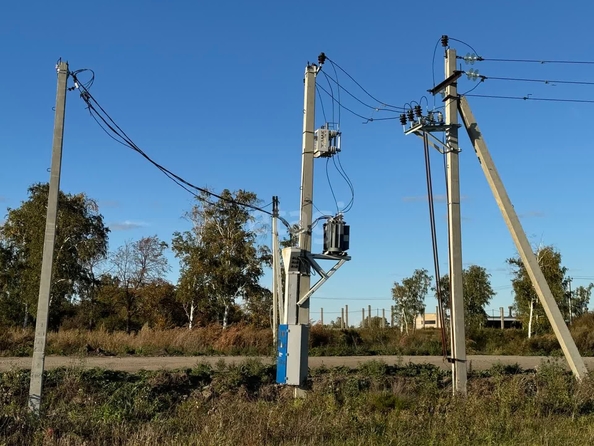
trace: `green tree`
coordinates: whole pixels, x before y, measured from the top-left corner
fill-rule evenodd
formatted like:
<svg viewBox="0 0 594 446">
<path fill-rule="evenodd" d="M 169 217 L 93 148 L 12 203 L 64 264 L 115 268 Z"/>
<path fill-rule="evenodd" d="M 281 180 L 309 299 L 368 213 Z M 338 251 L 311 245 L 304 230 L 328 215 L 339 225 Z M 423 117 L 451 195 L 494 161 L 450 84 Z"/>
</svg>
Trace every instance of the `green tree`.
<svg viewBox="0 0 594 446">
<path fill-rule="evenodd" d="M 255 301 L 262 298 L 262 288 L 258 282 L 262 275 L 264 265 L 270 264 L 270 253 L 267 247 L 258 244 L 258 238 L 264 228 L 256 222 L 251 210 L 238 203 L 253 205 L 258 203 L 256 195 L 242 190 L 232 193 L 228 190 L 221 192 L 222 199 L 214 201 L 204 192 L 197 203 L 186 216 L 192 222 L 193 230 L 174 234 L 172 245 L 175 254 L 180 260 L 179 298 L 187 312 L 190 326 L 192 325 L 195 312 L 198 311 L 205 322 L 220 321 L 225 329 L 229 321 L 230 311 L 237 300 L 242 297 L 248 308 L 255 309 Z"/>
<path fill-rule="evenodd" d="M 587 313 L 592 290 L 594 288 L 594 284 L 590 283 L 589 285 L 585 286 L 580 286 L 574 289 L 567 292 L 568 296 L 568 303 L 570 315 L 569 319 L 570 323 L 574 318 L 579 317 L 586 313 Z M 572 279 L 567 279 L 569 283 Z"/>
<path fill-rule="evenodd" d="M 485 308 L 496 294 L 492 288 L 490 281 L 490 275 L 485 268 L 477 265 L 471 265 L 463 271 L 463 294 L 464 304 L 465 326 L 468 329 L 475 329 L 485 325 L 487 318 Z M 445 309 L 450 307 L 450 284 L 449 275 L 446 274 L 440 278 L 440 286 L 442 293 L 442 301 Z M 433 288 L 435 292 L 437 298 L 437 290 Z"/>
<path fill-rule="evenodd" d="M 411 277 L 402 280 L 402 284 L 395 282 L 392 291 L 393 298 L 395 302 L 395 317 L 402 330 L 404 328 L 408 334 L 410 326 L 415 329 L 417 316 L 424 313 L 424 301 L 429 289 L 432 277 L 428 273 L 427 269 L 416 269 Z"/>
<path fill-rule="evenodd" d="M 512 284 L 514 292 L 515 306 L 518 315 L 523 321 L 523 326 L 527 329 L 528 337 L 534 334 L 540 334 L 550 330 L 550 325 L 547 317 L 535 291 L 527 271 L 522 261 L 519 257 L 507 259 L 507 263 L 513 267 L 513 273 Z M 568 301 L 566 297 L 567 281 L 566 275 L 567 269 L 562 264 L 561 254 L 551 246 L 545 246 L 539 248 L 535 253 L 539 265 L 562 314 L 568 319 Z"/>
<path fill-rule="evenodd" d="M 154 282 L 163 280 L 164 276 L 169 269 L 168 263 L 164 253 L 168 245 L 155 236 L 144 237 L 137 241 L 133 242 L 128 241 L 115 252 L 111 259 L 111 263 L 113 267 L 113 274 L 117 281 L 118 289 L 113 295 L 115 305 L 123 310 L 125 315 L 125 326 L 127 333 L 133 329 L 133 319 L 138 315 L 141 302 L 143 289 Z M 145 322 L 137 320 L 135 329 L 139 325 Z"/>
<path fill-rule="evenodd" d="M 65 317 L 72 316 L 75 304 L 86 296 L 96 279 L 90 266 L 106 256 L 109 229 L 103 224 L 103 217 L 99 214 L 96 202 L 82 193 L 73 195 L 60 192 L 54 259 L 52 284 L 50 292 L 50 303 L 49 326 L 53 329 L 57 328 Z M 0 228 L 0 241 L 3 272 L 1 288 L 5 297 L 10 301 L 10 317 L 13 324 L 19 324 L 26 314 L 32 316 L 36 314 L 44 240 L 46 212 L 49 188 L 48 184 L 34 184 L 28 190 L 29 198 L 16 209 L 9 209 L 5 223 Z"/>
</svg>

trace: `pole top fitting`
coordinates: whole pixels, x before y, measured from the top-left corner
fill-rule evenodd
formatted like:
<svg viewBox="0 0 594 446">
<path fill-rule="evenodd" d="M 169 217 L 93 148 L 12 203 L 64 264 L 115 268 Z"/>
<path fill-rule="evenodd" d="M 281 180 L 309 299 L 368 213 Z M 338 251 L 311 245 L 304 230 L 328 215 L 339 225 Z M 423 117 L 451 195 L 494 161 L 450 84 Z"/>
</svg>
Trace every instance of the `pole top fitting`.
<svg viewBox="0 0 594 446">
<path fill-rule="evenodd" d="M 327 58 L 324 52 L 323 53 L 322 51 L 318 57 L 318 62 L 320 66 L 324 64 Z"/>
<path fill-rule="evenodd" d="M 441 42 L 442 46 L 447 48 L 449 44 L 449 37 L 446 35 L 442 35 L 441 38 Z"/>
</svg>

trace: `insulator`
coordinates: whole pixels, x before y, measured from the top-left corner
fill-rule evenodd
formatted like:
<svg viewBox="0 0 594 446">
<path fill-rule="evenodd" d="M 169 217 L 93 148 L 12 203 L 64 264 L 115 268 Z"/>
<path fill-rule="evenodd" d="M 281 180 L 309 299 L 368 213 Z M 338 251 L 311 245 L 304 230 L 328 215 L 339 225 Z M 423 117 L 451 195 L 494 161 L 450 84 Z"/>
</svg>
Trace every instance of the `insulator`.
<svg viewBox="0 0 594 446">
<path fill-rule="evenodd" d="M 321 52 L 319 56 L 318 57 L 318 61 L 320 65 L 323 65 L 326 60 L 326 56 L 324 52 Z"/>
<path fill-rule="evenodd" d="M 401 114 L 400 117 L 400 121 L 402 125 L 406 125 L 407 121 L 407 118 L 405 114 Z"/>
<path fill-rule="evenodd" d="M 414 111 L 417 117 L 422 117 L 422 109 L 420 105 L 416 105 L 414 108 Z"/>
<path fill-rule="evenodd" d="M 478 56 L 476 54 L 472 53 L 467 53 L 465 57 L 463 58 L 466 63 L 471 65 L 475 64 L 473 63 L 478 60 Z"/>
<path fill-rule="evenodd" d="M 437 119 L 439 123 L 443 123 L 443 113 L 440 111 L 438 111 L 437 115 Z"/>
<path fill-rule="evenodd" d="M 477 69 L 470 69 L 470 70 L 466 72 L 467 76 L 468 79 L 471 80 L 475 81 L 480 77 L 479 72 Z"/>
<path fill-rule="evenodd" d="M 428 121 L 431 123 L 435 122 L 434 121 L 434 116 L 432 111 L 429 111 L 427 117 Z"/>
<path fill-rule="evenodd" d="M 407 115 L 409 122 L 414 122 L 414 113 L 412 109 L 410 109 L 409 111 L 408 109 Z"/>
<path fill-rule="evenodd" d="M 443 47 L 448 47 L 448 41 L 449 39 L 447 35 L 442 35 L 441 39 L 441 43 Z"/>
</svg>

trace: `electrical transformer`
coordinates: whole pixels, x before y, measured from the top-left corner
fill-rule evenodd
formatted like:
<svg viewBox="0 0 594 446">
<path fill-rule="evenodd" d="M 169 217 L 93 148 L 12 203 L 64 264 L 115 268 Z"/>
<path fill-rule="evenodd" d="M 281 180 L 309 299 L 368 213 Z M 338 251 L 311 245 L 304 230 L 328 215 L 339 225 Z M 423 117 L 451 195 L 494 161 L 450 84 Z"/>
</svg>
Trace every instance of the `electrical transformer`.
<svg viewBox="0 0 594 446">
<path fill-rule="evenodd" d="M 323 253 L 327 255 L 344 255 L 349 248 L 350 228 L 344 221 L 341 215 L 338 215 L 327 220 L 324 224 L 324 246 Z"/>
</svg>

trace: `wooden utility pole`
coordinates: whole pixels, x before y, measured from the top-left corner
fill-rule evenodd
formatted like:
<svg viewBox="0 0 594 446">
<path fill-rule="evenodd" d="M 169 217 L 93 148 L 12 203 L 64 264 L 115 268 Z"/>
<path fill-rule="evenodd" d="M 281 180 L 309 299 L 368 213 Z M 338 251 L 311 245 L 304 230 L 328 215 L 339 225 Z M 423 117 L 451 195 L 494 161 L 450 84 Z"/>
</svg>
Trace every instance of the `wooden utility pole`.
<svg viewBox="0 0 594 446">
<path fill-rule="evenodd" d="M 39 415 L 42 395 L 44 364 L 47 333 L 52 275 L 58 208 L 63 141 L 67 83 L 69 72 L 68 63 L 60 61 L 56 66 L 58 75 L 52 151 L 51 169 L 49 187 L 41 272 L 34 345 L 30 384 L 28 407 L 34 414 Z"/>
</svg>

